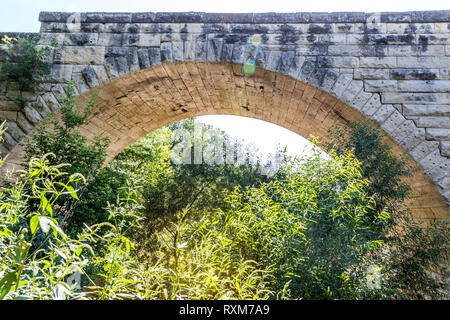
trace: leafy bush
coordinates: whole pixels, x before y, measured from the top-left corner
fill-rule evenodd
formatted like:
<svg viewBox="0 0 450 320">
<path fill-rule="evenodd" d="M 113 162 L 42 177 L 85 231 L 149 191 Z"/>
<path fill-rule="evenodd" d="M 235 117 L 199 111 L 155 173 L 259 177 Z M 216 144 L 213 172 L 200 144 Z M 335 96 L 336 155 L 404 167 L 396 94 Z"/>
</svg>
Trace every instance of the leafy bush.
<svg viewBox="0 0 450 320">
<path fill-rule="evenodd" d="M 375 216 L 384 210 L 390 212 L 390 218 L 382 223 L 371 221 L 370 223 L 377 226 L 378 232 L 386 244 L 385 250 L 380 251 L 376 258 L 378 265 L 382 266 L 382 271 L 384 282 L 383 290 L 378 298 L 392 299 L 396 298 L 403 299 L 448 298 L 449 294 L 448 279 L 448 264 L 450 253 L 450 247 L 448 243 L 449 228 L 448 221 L 444 220 L 431 221 L 426 224 L 420 222 L 417 217 L 413 217 L 406 204 L 411 195 L 411 188 L 403 181 L 404 177 L 411 176 L 414 172 L 408 162 L 408 158 L 406 154 L 400 157 L 393 155 L 390 147 L 383 141 L 384 135 L 375 122 L 352 122 L 348 128 L 340 128 L 330 134 L 331 142 L 328 146 L 329 150 L 334 150 L 338 153 L 352 151 L 361 163 L 361 173 L 370 183 L 364 188 L 368 194 L 373 194 L 377 205 L 369 212 L 369 216 Z"/>
<path fill-rule="evenodd" d="M 117 190 L 125 184 L 126 177 L 109 171 L 107 172 L 101 171 L 106 158 L 106 149 L 109 143 L 109 139 L 96 137 L 90 142 L 80 132 L 78 128 L 88 123 L 87 119 L 96 101 L 96 95 L 91 96 L 86 104 L 77 104 L 75 98 L 75 91 L 73 83 L 69 83 L 66 88 L 66 93 L 60 97 L 62 106 L 60 110 L 62 116 L 58 117 L 55 113 L 50 113 L 33 131 L 31 137 L 25 137 L 22 142 L 25 151 L 24 166 L 34 157 L 41 157 L 45 154 L 52 153 L 57 157 L 48 160 L 50 165 L 55 165 L 59 163 L 70 163 L 71 167 L 65 168 L 68 174 L 80 173 L 86 178 L 82 181 L 78 181 L 74 187 L 78 190 L 80 201 L 76 201 L 71 197 L 63 196 L 58 199 L 58 205 L 65 208 L 59 212 L 63 219 L 62 223 L 67 223 L 69 227 L 66 231 L 72 236 L 81 231 L 84 223 L 89 225 L 106 220 L 108 215 L 105 209 L 108 202 L 114 202 L 117 196 Z"/>
<path fill-rule="evenodd" d="M 6 59 L 1 59 L 0 64 L 0 80 L 2 84 L 2 94 L 23 108 L 28 104 L 28 99 L 24 96 L 24 92 L 29 92 L 34 93 L 38 87 L 40 77 L 50 74 L 50 64 L 47 59 L 52 49 L 46 46 L 38 48 L 37 45 L 38 39 L 29 37 L 19 38 L 9 38 L 5 36 L 1 41 L 6 44 Z M 12 90 L 15 94 L 12 95 L 8 94 L 8 90 Z"/>
<path fill-rule="evenodd" d="M 118 199 L 117 207 L 108 206 L 109 217 L 113 222 L 87 226 L 75 237 L 69 237 L 63 230 L 57 219 L 59 207 L 56 203 L 61 196 L 66 195 L 78 200 L 77 191 L 73 186 L 85 178 L 77 173 L 70 175 L 63 171 L 70 165 L 50 165 L 49 160 L 54 154 L 48 154 L 40 158 L 31 158 L 25 170 L 16 172 L 16 180 L 12 187 L 3 187 L 0 194 L 0 299 L 64 299 L 68 297 L 86 299 L 88 295 L 80 290 L 80 281 L 74 283 L 69 280 L 79 273 L 91 283 L 98 278 L 107 278 L 112 265 L 117 266 L 116 259 L 108 255 L 95 255 L 92 245 L 99 242 L 111 252 L 129 252 L 132 242 L 124 236 L 125 229 L 136 222 L 131 203 L 137 202 L 133 197 L 136 193 L 129 190 L 125 193 L 129 196 L 124 199 Z M 100 265 L 103 267 L 102 271 L 94 273 L 87 271 Z M 106 235 L 100 229 L 110 230 Z"/>
<path fill-rule="evenodd" d="M 132 283 L 121 286 L 131 298 L 137 287 L 144 291 L 139 293 L 140 297 L 179 299 L 247 299 L 254 298 L 313 299 L 336 298 L 352 299 L 370 297 L 376 289 L 371 287 L 368 277 L 371 265 L 367 259 L 368 255 L 378 250 L 383 245 L 366 226 L 365 214 L 374 202 L 361 191 L 367 184 L 358 171 L 358 163 L 350 154 L 325 160 L 320 157 L 320 152 L 316 149 L 315 156 L 289 161 L 283 169 L 285 180 L 276 180 L 258 187 L 238 188 L 227 196 L 228 209 L 206 210 L 194 210 L 191 205 L 179 212 L 176 220 L 151 235 L 153 244 L 138 273 L 130 272 L 128 277 L 134 277 Z M 384 211 L 377 219 L 387 219 L 388 215 Z"/>
<path fill-rule="evenodd" d="M 368 266 L 366 260 L 367 255 L 381 246 L 382 242 L 372 235 L 371 230 L 366 227 L 365 214 L 373 203 L 362 191 L 367 182 L 361 178 L 358 162 L 349 154 L 339 157 L 331 155 L 332 159 L 322 160 L 317 148 L 313 156 L 292 160 L 283 169 L 286 180 L 276 180 L 257 189 L 249 189 L 243 193 L 238 190 L 227 199 L 234 208 L 219 215 L 219 222 L 221 217 L 236 220 L 235 226 L 227 238 L 233 239 L 229 246 L 224 246 L 225 251 L 241 254 L 266 266 L 271 265 L 276 280 L 271 284 L 275 292 L 290 291 L 289 298 L 300 299 L 348 298 L 362 298 L 368 290 L 366 275 Z M 377 217 L 381 220 L 386 219 L 388 215 L 384 212 Z M 204 225 L 214 224 L 210 221 Z"/>
</svg>

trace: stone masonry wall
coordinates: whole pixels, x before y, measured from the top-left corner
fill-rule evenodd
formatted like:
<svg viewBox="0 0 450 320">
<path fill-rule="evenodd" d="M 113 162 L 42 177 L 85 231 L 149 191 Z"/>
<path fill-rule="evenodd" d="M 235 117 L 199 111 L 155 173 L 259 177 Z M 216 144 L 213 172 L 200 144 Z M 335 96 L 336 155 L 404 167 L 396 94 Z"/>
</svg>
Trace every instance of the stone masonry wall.
<svg viewBox="0 0 450 320">
<path fill-rule="evenodd" d="M 40 12 L 41 30 L 36 34 L 40 39 L 40 45 L 59 44 L 51 50 L 52 73 L 43 82 L 44 91 L 33 98 L 44 107 L 39 110 L 27 107 L 23 111 L 8 101 L 0 101 L 0 121 L 7 120 L 8 130 L 0 150 L 4 155 L 12 150 L 23 135 L 28 134 L 49 112 L 59 109 L 58 93 L 63 92 L 66 81 L 74 81 L 80 94 L 126 74 L 160 64 L 182 61 L 234 62 L 257 67 L 287 75 L 326 91 L 371 119 L 378 121 L 383 129 L 414 159 L 432 180 L 441 194 L 450 202 L 450 11 L 424 11 L 420 12 L 375 13 L 350 12 L 344 13 L 252 13 L 232 14 L 210 13 L 87 13 Z M 24 36 L 9 32 L 8 36 Z"/>
</svg>

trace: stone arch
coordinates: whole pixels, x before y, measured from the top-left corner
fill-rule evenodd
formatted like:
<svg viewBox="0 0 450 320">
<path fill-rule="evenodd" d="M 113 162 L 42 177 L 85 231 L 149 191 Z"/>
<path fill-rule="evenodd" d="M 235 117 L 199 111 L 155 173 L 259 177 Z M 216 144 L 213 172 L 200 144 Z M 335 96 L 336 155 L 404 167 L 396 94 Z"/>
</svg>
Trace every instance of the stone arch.
<svg viewBox="0 0 450 320">
<path fill-rule="evenodd" d="M 380 122 L 382 128 L 390 135 L 385 139 L 397 154 L 414 145 L 413 151 L 420 152 L 421 137 L 412 121 L 405 120 L 399 111 L 389 104 L 382 104 L 378 93 L 366 92 L 363 88 L 364 83 L 344 73 L 340 74 L 327 68 L 316 68 L 303 60 L 300 64 L 297 57 L 278 52 L 265 58 L 267 68 L 255 67 L 249 75 L 242 63 L 193 61 L 165 63 L 152 66 L 142 65 L 142 70 L 133 70 L 130 63 L 122 74 L 113 75 L 110 63 L 117 63 L 117 57 L 106 62 L 106 66 L 85 66 L 70 74 L 76 81 L 80 101 L 86 101 L 93 91 L 98 91 L 99 99 L 89 119 L 89 125 L 82 127 L 82 133 L 89 138 L 96 136 L 108 136 L 112 140 L 108 152 L 108 161 L 129 145 L 147 133 L 170 123 L 196 116 L 210 114 L 224 114 L 251 117 L 274 123 L 306 137 L 311 134 L 325 138 L 327 130 L 339 124 L 347 125 L 349 121 L 369 118 Z M 445 199 L 429 175 L 434 174 L 445 178 L 446 171 L 436 159 L 441 154 L 433 154 L 421 162 L 410 161 L 419 171 L 406 182 L 412 187 L 414 195 L 410 208 L 420 219 L 448 219 L 450 211 Z M 9 164 L 19 163 L 22 151 L 19 145 L 9 152 Z M 53 97 L 54 109 L 58 108 L 56 92 L 63 89 L 62 84 L 52 86 L 47 94 Z M 105 71 L 105 77 L 101 77 L 99 70 Z M 41 96 L 44 102 L 50 100 Z"/>
</svg>

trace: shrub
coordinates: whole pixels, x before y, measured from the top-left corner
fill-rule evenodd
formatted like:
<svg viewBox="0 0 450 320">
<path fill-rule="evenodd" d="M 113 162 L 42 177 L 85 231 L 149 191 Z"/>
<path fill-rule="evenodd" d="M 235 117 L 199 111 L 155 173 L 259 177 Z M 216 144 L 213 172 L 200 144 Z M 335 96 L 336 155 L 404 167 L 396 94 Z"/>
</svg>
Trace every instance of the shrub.
<svg viewBox="0 0 450 320">
<path fill-rule="evenodd" d="M 21 107 L 24 108 L 29 101 L 24 95 L 24 91 L 34 93 L 38 87 L 39 79 L 44 76 L 50 73 L 50 64 L 47 60 L 52 48 L 46 47 L 37 47 L 38 39 L 29 37 L 19 38 L 9 38 L 5 36 L 1 41 L 6 44 L 6 59 L 0 60 L 0 80 L 3 86 L 3 90 L 2 94 Z M 14 94 L 8 94 L 8 90 L 12 90 Z"/>
</svg>

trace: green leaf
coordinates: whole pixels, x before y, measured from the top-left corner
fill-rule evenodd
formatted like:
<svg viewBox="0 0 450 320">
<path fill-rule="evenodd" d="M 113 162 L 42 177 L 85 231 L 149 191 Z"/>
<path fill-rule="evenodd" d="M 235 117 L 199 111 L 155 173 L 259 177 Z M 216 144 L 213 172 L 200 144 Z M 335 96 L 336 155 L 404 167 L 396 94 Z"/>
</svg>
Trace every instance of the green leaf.
<svg viewBox="0 0 450 320">
<path fill-rule="evenodd" d="M 30 220 L 30 229 L 32 234 L 33 234 L 38 230 L 39 226 L 39 217 L 38 215 L 34 215 Z"/>
<path fill-rule="evenodd" d="M 44 194 L 43 196 L 42 194 L 41 199 L 41 205 L 44 209 L 46 211 L 51 215 L 53 214 L 52 208 L 50 204 Z"/>
<path fill-rule="evenodd" d="M 5 277 L 3 277 L 0 281 L 0 299 L 3 299 L 11 290 L 11 288 L 17 280 L 16 277 L 16 272 L 12 271 L 8 273 L 7 273 Z"/>
<path fill-rule="evenodd" d="M 80 256 L 80 255 L 82 252 L 83 247 L 81 246 L 80 246 L 75 250 L 75 254 L 78 256 Z"/>
<path fill-rule="evenodd" d="M 79 200 L 79 199 L 73 187 L 70 186 L 66 186 L 66 188 L 70 193 L 71 196 L 77 200 Z"/>
</svg>

